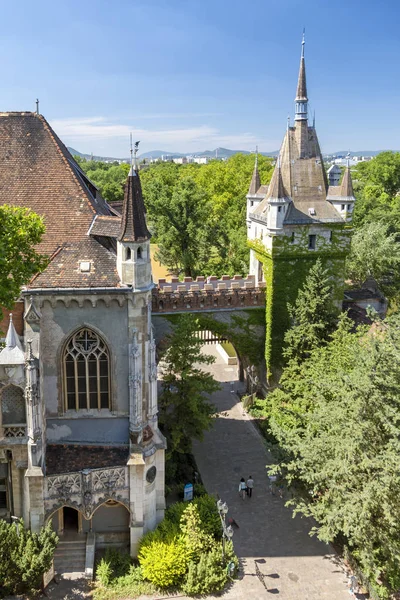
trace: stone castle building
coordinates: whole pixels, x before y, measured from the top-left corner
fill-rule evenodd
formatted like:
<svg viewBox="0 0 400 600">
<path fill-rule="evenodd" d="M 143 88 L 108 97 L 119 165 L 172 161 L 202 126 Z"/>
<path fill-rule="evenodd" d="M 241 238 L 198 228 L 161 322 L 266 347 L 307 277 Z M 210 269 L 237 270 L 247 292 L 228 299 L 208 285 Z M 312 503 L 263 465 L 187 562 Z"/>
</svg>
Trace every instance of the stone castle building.
<svg viewBox="0 0 400 600">
<path fill-rule="evenodd" d="M 269 185 L 261 185 L 258 167 L 256 162 L 247 198 L 247 214 L 248 236 L 250 243 L 250 274 L 256 278 L 256 286 L 261 280 L 266 282 L 266 354 L 267 370 L 270 376 L 280 367 L 283 335 L 290 325 L 287 304 L 295 301 L 298 292 L 315 260 L 320 257 L 331 274 L 334 302 L 340 307 L 343 299 L 345 258 L 349 252 L 352 214 L 355 201 L 349 167 L 347 167 L 340 185 L 329 187 L 315 126 L 308 123 L 308 102 L 303 38 L 302 49 L 295 104 L 295 116 L 293 126 L 289 123 L 278 155 L 275 168 Z"/>
<path fill-rule="evenodd" d="M 50 257 L 48 267 L 24 288 L 14 310 L 14 319 L 6 317 L 0 328 L 7 335 L 5 347 L 0 351 L 0 517 L 20 516 L 35 532 L 50 519 L 58 533 L 68 528 L 80 532 L 95 531 L 97 544 L 130 543 L 132 555 L 136 551 L 138 539 L 162 519 L 164 512 L 164 452 L 166 445 L 157 424 L 157 379 L 155 349 L 151 323 L 151 295 L 153 286 L 150 257 L 150 236 L 146 223 L 139 173 L 133 163 L 126 183 L 121 215 L 107 204 L 42 116 L 34 113 L 0 113 L 0 203 L 28 207 L 45 218 L 46 232 L 39 249 Z"/>
</svg>

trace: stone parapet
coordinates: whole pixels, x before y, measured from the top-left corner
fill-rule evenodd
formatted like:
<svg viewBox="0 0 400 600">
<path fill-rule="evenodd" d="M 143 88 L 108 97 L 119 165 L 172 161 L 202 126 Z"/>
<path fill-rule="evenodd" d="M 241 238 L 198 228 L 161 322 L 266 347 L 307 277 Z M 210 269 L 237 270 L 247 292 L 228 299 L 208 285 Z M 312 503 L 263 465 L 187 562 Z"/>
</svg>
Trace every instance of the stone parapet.
<svg viewBox="0 0 400 600">
<path fill-rule="evenodd" d="M 152 313 L 195 311 L 199 310 L 210 311 L 265 306 L 265 283 L 261 282 L 258 287 L 255 287 L 255 277 L 251 275 L 244 278 L 237 275 L 232 278 L 224 275 L 220 279 L 214 276 L 206 277 L 199 277 L 195 280 L 189 277 L 185 277 L 183 282 L 174 277 L 170 280 L 160 279 L 157 287 L 152 290 Z"/>
</svg>

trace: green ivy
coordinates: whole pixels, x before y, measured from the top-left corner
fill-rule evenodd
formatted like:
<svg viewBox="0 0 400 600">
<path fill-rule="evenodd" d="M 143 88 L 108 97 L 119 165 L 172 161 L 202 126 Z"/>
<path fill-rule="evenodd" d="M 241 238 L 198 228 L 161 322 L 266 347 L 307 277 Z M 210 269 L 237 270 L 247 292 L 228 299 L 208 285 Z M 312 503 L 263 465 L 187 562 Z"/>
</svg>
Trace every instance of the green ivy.
<svg viewBox="0 0 400 600">
<path fill-rule="evenodd" d="M 266 306 L 265 315 L 266 321 L 265 356 L 268 380 L 277 380 L 283 365 L 282 352 L 284 334 L 290 326 L 290 321 L 287 304 L 295 302 L 298 291 L 302 286 L 312 265 L 320 258 L 324 266 L 328 271 L 332 281 L 332 299 L 334 303 L 340 304 L 343 298 L 345 271 L 345 260 L 350 248 L 350 238 L 351 228 L 343 224 L 330 224 L 326 225 L 325 229 L 331 232 L 329 242 L 323 235 L 317 235 L 316 244 L 318 250 L 308 251 L 308 236 L 311 229 L 307 226 L 296 232 L 295 244 L 289 236 L 277 236 L 273 238 L 272 251 L 268 250 L 260 240 L 249 241 L 249 246 L 255 253 L 257 259 L 262 263 L 264 276 L 266 284 Z"/>
</svg>

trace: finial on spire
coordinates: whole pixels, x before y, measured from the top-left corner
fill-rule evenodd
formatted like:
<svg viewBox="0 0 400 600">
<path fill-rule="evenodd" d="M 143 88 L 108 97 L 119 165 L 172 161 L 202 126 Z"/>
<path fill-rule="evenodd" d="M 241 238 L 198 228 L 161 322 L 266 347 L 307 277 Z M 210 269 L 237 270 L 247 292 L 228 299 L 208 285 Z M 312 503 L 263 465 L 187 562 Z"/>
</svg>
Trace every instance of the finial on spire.
<svg viewBox="0 0 400 600">
<path fill-rule="evenodd" d="M 298 80 L 295 102 L 295 121 L 307 121 L 307 105 L 308 101 L 307 92 L 306 80 L 305 63 L 304 55 L 305 35 L 305 29 L 303 32 L 302 46 L 302 50 Z"/>
<path fill-rule="evenodd" d="M 13 313 L 10 313 L 9 316 L 9 323 L 11 324 L 13 321 Z"/>
<path fill-rule="evenodd" d="M 256 149 L 255 153 L 256 155 L 255 162 L 255 166 L 258 167 L 258 145 L 256 145 Z"/>
<path fill-rule="evenodd" d="M 302 43 L 302 50 L 301 54 L 302 58 L 304 58 L 305 44 L 305 28 L 303 28 Z"/>
<path fill-rule="evenodd" d="M 39 100 L 37 97 L 36 102 L 36 113 L 37 115 L 41 114 L 39 112 Z"/>
<path fill-rule="evenodd" d="M 130 145 L 131 165 L 131 174 L 133 174 L 133 171 L 137 171 L 137 158 L 138 148 L 140 141 L 136 141 L 133 148 L 132 136 L 132 132 L 130 135 Z"/>
<path fill-rule="evenodd" d="M 313 112 L 313 127 L 315 130 L 315 109 Z"/>
</svg>

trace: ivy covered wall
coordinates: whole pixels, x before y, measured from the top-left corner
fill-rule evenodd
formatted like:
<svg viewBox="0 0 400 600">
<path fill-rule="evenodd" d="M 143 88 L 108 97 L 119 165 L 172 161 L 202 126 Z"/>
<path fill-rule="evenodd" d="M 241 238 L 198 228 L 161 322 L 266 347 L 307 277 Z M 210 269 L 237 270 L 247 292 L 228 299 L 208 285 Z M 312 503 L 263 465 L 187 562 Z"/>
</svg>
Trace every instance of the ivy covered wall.
<svg viewBox="0 0 400 600">
<path fill-rule="evenodd" d="M 319 257 L 328 271 L 332 281 L 332 303 L 339 309 L 343 300 L 345 269 L 345 260 L 350 248 L 350 240 L 351 228 L 343 224 L 330 223 L 325 225 L 311 226 L 303 226 L 291 229 L 290 235 L 276 236 L 272 237 L 272 247 L 269 251 L 261 240 L 249 241 L 251 249 L 262 264 L 266 288 L 266 323 L 265 356 L 268 381 L 278 381 L 282 366 L 282 351 L 284 334 L 290 326 L 290 322 L 287 305 L 295 302 L 299 290 L 302 286 L 312 265 Z M 308 250 L 309 234 L 316 235 L 316 243 L 315 250 Z"/>
</svg>

